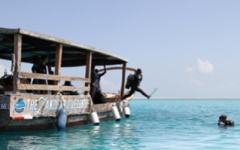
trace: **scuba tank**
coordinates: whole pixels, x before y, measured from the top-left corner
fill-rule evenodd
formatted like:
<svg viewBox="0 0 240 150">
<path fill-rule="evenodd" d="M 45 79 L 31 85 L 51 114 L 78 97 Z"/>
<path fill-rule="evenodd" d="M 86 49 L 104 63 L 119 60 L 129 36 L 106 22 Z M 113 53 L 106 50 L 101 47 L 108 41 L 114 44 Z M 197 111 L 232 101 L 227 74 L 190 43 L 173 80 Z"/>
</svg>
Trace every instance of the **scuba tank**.
<svg viewBox="0 0 240 150">
<path fill-rule="evenodd" d="M 126 84 L 125 88 L 129 89 L 130 87 L 133 76 L 133 74 L 129 74 L 127 78 Z"/>
</svg>

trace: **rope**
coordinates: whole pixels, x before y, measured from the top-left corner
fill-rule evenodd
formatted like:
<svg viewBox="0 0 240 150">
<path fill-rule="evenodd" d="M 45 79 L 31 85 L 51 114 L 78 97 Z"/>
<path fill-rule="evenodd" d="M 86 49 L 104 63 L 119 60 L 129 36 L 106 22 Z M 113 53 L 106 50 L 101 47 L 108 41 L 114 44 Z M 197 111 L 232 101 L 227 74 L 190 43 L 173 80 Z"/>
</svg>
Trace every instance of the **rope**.
<svg viewBox="0 0 240 150">
<path fill-rule="evenodd" d="M 89 111 L 89 115 L 90 114 L 94 111 L 93 107 L 93 103 L 91 95 L 90 97 L 90 110 L 92 111 Z"/>
<path fill-rule="evenodd" d="M 64 108 L 65 108 L 63 100 L 64 100 L 64 98 L 62 94 L 60 93 L 57 94 L 60 95 L 60 100 L 61 104 L 63 107 Z M 48 118 L 51 122 L 53 125 L 56 130 L 57 128 L 51 117 L 48 117 Z M 56 118 L 58 114 L 58 110 L 60 109 L 55 110 L 57 111 L 56 114 Z M 60 105 L 59 106 L 60 108 Z"/>
<path fill-rule="evenodd" d="M 57 128 L 52 119 L 50 118 L 52 117 L 48 117 L 51 122 L 53 125 L 56 130 Z"/>
<path fill-rule="evenodd" d="M 60 96 L 60 101 L 63 108 L 65 109 L 64 103 L 64 99 L 65 100 L 63 96 L 60 92 L 58 93 Z M 60 105 L 59 106 L 60 108 Z"/>
</svg>

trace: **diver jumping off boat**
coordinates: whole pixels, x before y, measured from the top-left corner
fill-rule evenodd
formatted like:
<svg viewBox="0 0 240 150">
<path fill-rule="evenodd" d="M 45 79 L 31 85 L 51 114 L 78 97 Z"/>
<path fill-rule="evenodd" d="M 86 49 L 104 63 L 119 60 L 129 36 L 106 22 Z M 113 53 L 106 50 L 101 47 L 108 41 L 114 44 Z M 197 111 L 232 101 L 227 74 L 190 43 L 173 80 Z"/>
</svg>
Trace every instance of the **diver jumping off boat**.
<svg viewBox="0 0 240 150">
<path fill-rule="evenodd" d="M 135 91 L 139 92 L 143 95 L 148 99 L 150 98 L 150 95 L 146 94 L 140 87 L 140 83 L 142 80 L 142 70 L 138 68 L 135 73 L 134 75 L 129 76 L 127 80 L 128 80 L 126 86 L 126 88 L 131 88 L 128 94 L 127 94 L 122 97 L 122 100 L 126 99 L 126 98 L 131 96 L 131 95 L 135 93 Z"/>
</svg>

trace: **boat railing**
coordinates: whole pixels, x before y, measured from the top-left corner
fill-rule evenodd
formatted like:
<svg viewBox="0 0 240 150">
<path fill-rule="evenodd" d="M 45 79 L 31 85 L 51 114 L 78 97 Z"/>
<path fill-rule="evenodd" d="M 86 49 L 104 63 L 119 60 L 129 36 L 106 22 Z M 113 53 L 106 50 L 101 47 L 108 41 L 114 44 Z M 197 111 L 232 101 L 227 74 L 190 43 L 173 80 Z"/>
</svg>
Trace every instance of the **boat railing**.
<svg viewBox="0 0 240 150">
<path fill-rule="evenodd" d="M 22 91 L 30 91 L 29 93 L 35 93 L 31 91 L 39 90 L 51 91 L 55 91 L 54 93 L 65 91 L 81 91 L 81 93 L 85 93 L 90 91 L 90 86 L 88 86 L 90 82 L 90 79 L 86 78 L 77 77 L 67 76 L 53 75 L 47 74 L 33 73 L 23 72 L 19 72 L 18 75 L 20 82 L 17 82 L 16 87 L 17 85 L 17 91 L 19 91 L 21 93 L 26 93 Z M 32 83 L 28 82 L 28 79 L 36 79 L 45 80 L 47 84 L 49 80 L 53 81 L 54 84 L 50 85 L 46 84 L 30 84 Z M 60 85 L 61 80 L 62 81 L 67 81 L 82 82 L 84 86 L 74 86 Z M 14 86 L 14 85 L 15 84 L 11 85 Z"/>
</svg>

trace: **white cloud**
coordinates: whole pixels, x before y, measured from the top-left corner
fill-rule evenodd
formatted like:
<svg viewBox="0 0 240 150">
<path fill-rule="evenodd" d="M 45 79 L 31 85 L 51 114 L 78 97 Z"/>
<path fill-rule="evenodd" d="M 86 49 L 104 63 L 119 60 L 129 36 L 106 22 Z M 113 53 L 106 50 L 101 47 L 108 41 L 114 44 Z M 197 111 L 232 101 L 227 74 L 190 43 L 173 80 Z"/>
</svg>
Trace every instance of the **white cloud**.
<svg viewBox="0 0 240 150">
<path fill-rule="evenodd" d="M 198 59 L 197 63 L 198 61 L 198 68 L 201 73 L 205 73 L 209 74 L 213 73 L 214 68 L 213 64 L 212 64 L 208 61 L 204 61 L 200 59 Z"/>
</svg>

